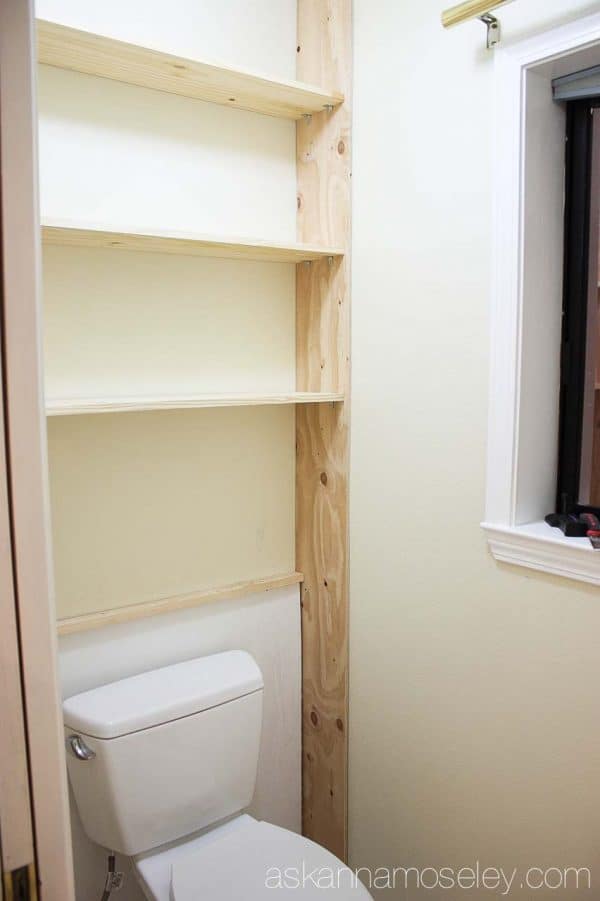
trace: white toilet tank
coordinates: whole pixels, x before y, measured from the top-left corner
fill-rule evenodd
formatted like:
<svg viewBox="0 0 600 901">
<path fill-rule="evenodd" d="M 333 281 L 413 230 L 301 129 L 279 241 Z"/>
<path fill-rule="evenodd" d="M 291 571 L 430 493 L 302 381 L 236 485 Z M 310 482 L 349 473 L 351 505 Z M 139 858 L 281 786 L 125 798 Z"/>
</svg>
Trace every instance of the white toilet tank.
<svg viewBox="0 0 600 901">
<path fill-rule="evenodd" d="M 69 778 L 86 834 L 96 843 L 130 856 L 149 850 L 192 833 L 247 808 L 254 793 L 261 732 L 263 681 L 259 667 L 247 652 L 231 651 L 169 666 L 115 682 L 66 699 L 63 704 Z"/>
</svg>

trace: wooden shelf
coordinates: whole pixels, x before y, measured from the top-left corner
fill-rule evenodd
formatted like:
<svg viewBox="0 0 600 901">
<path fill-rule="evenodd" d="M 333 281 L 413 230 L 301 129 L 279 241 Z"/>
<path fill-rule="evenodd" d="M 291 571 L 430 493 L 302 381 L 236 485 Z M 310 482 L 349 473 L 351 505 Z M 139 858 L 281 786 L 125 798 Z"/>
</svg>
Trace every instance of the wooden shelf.
<svg viewBox="0 0 600 901">
<path fill-rule="evenodd" d="M 176 410 L 252 406 L 288 405 L 325 403 L 342 403 L 345 395 L 338 393 L 322 393 L 295 392 L 291 393 L 255 395 L 251 394 L 225 394 L 137 397 L 77 398 L 47 398 L 46 411 L 47 416 L 60 416 Z"/>
<path fill-rule="evenodd" d="M 44 20 L 37 19 L 38 59 L 40 63 L 170 93 L 273 116 L 297 120 L 304 115 L 320 112 L 326 107 L 340 105 L 344 99 L 342 94 L 299 82 L 277 80 L 261 74 L 201 61 L 188 59 Z"/>
<path fill-rule="evenodd" d="M 134 605 L 59 620 L 57 624 L 58 634 L 62 636 L 112 625 L 133 621 L 158 615 L 192 608 L 211 602 L 234 599 L 248 595 L 274 590 L 301 583 L 304 575 L 298 571 L 259 579 L 236 583 L 228 586 L 164 598 Z"/>
<path fill-rule="evenodd" d="M 341 248 L 320 247 L 313 245 L 270 243 L 266 241 L 242 238 L 228 239 L 185 232 L 163 231 L 159 232 L 136 229 L 124 231 L 116 231 L 109 228 L 77 224 L 61 221 L 45 220 L 42 224 L 42 237 L 44 244 L 82 247 L 119 249 L 132 251 L 245 260 L 297 263 L 342 256 L 344 252 Z"/>
</svg>

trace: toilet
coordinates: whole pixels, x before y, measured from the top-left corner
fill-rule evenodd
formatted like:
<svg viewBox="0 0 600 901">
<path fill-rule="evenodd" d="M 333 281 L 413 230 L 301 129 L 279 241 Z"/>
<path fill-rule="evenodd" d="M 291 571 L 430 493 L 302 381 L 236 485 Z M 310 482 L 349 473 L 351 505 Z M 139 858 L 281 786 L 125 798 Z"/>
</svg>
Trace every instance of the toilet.
<svg viewBox="0 0 600 901">
<path fill-rule="evenodd" d="M 117 681 L 66 699 L 63 705 L 69 779 L 85 832 L 96 844 L 131 857 L 135 876 L 149 901 L 222 901 L 267 899 L 278 893 L 304 893 L 305 897 L 360 900 L 372 897 L 337 857 L 315 843 L 288 830 L 256 819 L 245 813 L 254 795 L 262 722 L 263 678 L 256 661 L 245 651 L 232 651 L 183 662 Z"/>
</svg>

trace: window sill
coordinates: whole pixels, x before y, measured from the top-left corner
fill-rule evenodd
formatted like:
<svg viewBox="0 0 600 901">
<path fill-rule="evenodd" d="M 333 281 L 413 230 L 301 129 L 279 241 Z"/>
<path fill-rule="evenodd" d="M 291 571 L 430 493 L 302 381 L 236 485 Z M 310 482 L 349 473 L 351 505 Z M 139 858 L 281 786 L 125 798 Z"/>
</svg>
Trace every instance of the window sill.
<svg viewBox="0 0 600 901">
<path fill-rule="evenodd" d="M 482 527 L 486 533 L 490 551 L 496 560 L 579 581 L 600 585 L 600 551 L 594 551 L 587 538 L 565 538 L 560 532 L 541 521 L 519 526 L 503 526 L 482 522 Z"/>
</svg>

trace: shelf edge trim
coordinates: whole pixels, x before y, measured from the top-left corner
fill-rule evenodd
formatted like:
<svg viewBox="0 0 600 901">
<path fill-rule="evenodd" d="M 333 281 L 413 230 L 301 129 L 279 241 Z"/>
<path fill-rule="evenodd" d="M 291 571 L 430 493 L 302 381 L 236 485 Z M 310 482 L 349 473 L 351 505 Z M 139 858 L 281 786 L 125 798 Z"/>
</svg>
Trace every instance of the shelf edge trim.
<svg viewBox="0 0 600 901">
<path fill-rule="evenodd" d="M 297 572 L 292 572 L 265 578 L 235 583 L 226 586 L 189 593 L 83 615 L 57 620 L 57 631 L 59 636 L 64 636 L 114 625 L 193 608 L 209 603 L 236 599 L 243 596 L 266 592 L 302 583 L 304 574 Z"/>
</svg>

